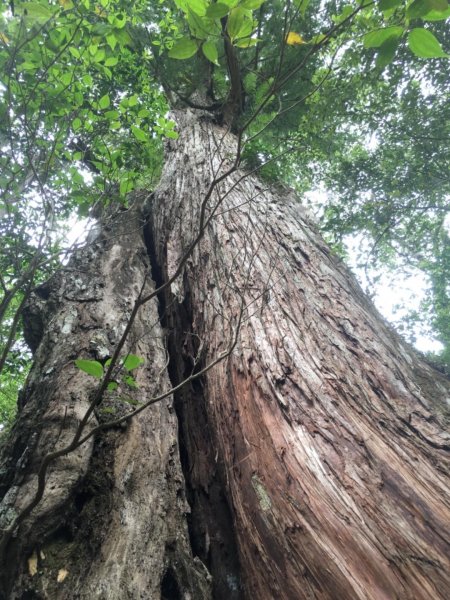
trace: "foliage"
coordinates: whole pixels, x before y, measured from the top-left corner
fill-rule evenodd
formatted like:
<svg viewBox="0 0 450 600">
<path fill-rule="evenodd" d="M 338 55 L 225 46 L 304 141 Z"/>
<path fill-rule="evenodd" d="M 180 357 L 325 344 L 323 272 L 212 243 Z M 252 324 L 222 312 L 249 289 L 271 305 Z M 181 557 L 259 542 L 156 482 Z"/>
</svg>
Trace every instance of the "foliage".
<svg viewBox="0 0 450 600">
<path fill-rule="evenodd" d="M 114 372 L 112 378 L 108 381 L 107 388 L 110 391 L 116 391 L 121 382 L 129 387 L 134 388 L 138 387 L 134 377 L 131 372 L 139 367 L 144 363 L 143 359 L 133 354 L 127 354 Z M 106 360 L 104 364 L 100 363 L 99 361 L 87 359 L 76 359 L 75 364 L 80 370 L 97 379 L 101 379 L 106 375 L 105 371 L 111 364 L 111 359 Z"/>
<path fill-rule="evenodd" d="M 450 14 L 446 0 L 386 0 L 355 2 L 304 0 L 162 0 L 158 2 L 114 0 L 36 0 L 11 2 L 0 14 L 0 205 L 2 248 L 0 263 L 2 302 L 0 340 L 5 358 L 0 382 L 5 386 L 6 358 L 21 338 L 20 320 L 15 318 L 31 290 L 56 270 L 66 252 L 61 225 L 73 211 L 84 217 L 96 206 L 114 201 L 126 202 L 127 194 L 136 187 L 154 187 L 160 173 L 163 140 L 177 138 L 169 107 L 192 103 L 192 93 L 198 89 L 218 114 L 238 90 L 240 98 L 233 125 L 243 138 L 241 162 L 270 180 L 281 178 L 303 193 L 324 185 L 329 191 L 329 203 L 319 207 L 322 226 L 337 249 L 348 235 L 362 232 L 373 244 L 368 256 L 360 258 L 373 265 L 413 265 L 428 275 L 431 284 L 423 314 L 445 346 L 444 361 L 450 352 L 448 278 L 450 269 L 447 211 L 449 189 L 447 155 L 449 105 L 445 90 L 448 73 L 449 34 L 444 19 Z M 235 57 L 238 73 L 230 68 L 230 56 Z"/>
</svg>

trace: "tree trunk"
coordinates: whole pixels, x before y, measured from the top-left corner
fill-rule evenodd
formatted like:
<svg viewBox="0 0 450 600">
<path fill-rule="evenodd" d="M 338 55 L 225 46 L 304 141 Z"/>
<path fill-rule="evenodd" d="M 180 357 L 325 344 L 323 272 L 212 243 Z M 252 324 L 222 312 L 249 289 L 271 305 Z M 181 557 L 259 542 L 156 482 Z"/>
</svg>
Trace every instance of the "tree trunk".
<svg viewBox="0 0 450 600">
<path fill-rule="evenodd" d="M 207 207 L 207 216 L 218 205 L 179 282 L 174 283 L 166 301 L 173 315 L 173 356 L 178 365 L 178 380 L 192 368 L 188 363 L 201 350 L 202 366 L 212 360 L 233 339 L 233 328 L 241 321 L 238 343 L 229 359 L 206 374 L 202 388 L 185 393 L 181 401 L 181 423 L 194 513 L 202 519 L 211 481 L 220 473 L 232 514 L 238 543 L 242 583 L 246 598 L 299 600 L 305 598 L 437 599 L 449 597 L 450 571 L 448 469 L 449 436 L 445 433 L 450 399 L 449 381 L 426 365 L 385 324 L 346 268 L 332 255 L 293 194 L 283 189 L 270 189 L 253 176 L 237 171 L 217 186 Z M 227 170 L 236 152 L 236 139 L 222 129 L 179 112 L 177 118 L 181 132 L 176 151 L 169 153 L 162 181 L 151 203 L 158 261 L 166 279 L 171 276 L 198 229 L 200 206 L 212 179 Z M 208 541 L 195 550 L 206 561 Z"/>
<path fill-rule="evenodd" d="M 329 251 L 292 192 L 268 187 L 254 176 L 232 168 L 236 152 L 236 138 L 204 116 L 178 112 L 179 140 L 168 143 L 166 164 L 159 188 L 151 197 L 136 197 L 133 207 L 106 219 L 101 235 L 34 296 L 26 315 L 27 338 L 35 353 L 35 363 L 22 396 L 21 416 L 4 451 L 2 528 L 8 525 L 32 495 L 41 458 L 50 450 L 69 443 L 98 383 L 73 365 L 76 357 L 104 360 L 112 354 L 138 296 L 151 292 L 150 263 L 157 286 L 170 279 L 184 260 L 183 272 L 158 299 L 142 305 L 124 350 L 145 358 L 145 365 L 136 371 L 139 388 L 127 394 L 136 402 L 149 398 L 207 367 L 222 351 L 231 355 L 174 394 L 175 415 L 170 399 L 151 406 L 124 427 L 107 430 L 51 466 L 43 499 L 10 540 L 2 574 L 4 598 L 268 599 L 445 599 L 450 589 L 448 463 L 449 440 L 446 429 L 450 382 L 427 365 L 387 327 L 344 266 Z M 131 409 L 118 392 L 109 392 L 88 427 Z M 202 218 L 207 222 L 201 240 L 187 257 Z M 141 206 L 151 221 L 143 228 Z"/>
<path fill-rule="evenodd" d="M 129 425 L 104 432 L 75 451 L 57 460 L 50 470 L 43 499 L 10 542 L 2 571 L 3 598 L 99 599 L 112 600 L 170 597 L 180 587 L 192 598 L 210 598 L 210 576 L 200 561 L 192 556 L 186 524 L 187 506 L 178 450 L 177 420 L 169 399 L 151 407 L 132 420 Z M 2 481 L 2 528 L 30 501 L 36 487 L 36 473 L 44 454 L 69 444 L 99 382 L 75 367 L 74 360 L 80 357 L 105 361 L 112 353 L 124 330 L 139 292 L 149 293 L 153 288 L 148 254 L 143 235 L 143 223 L 140 211 L 133 208 L 106 219 L 101 235 L 73 258 L 65 268 L 35 294 L 25 316 L 25 330 L 28 343 L 36 350 L 33 368 L 21 397 L 22 409 L 8 445 Z M 137 371 L 138 390 L 125 392 L 136 403 L 171 387 L 167 375 L 167 355 L 156 303 L 150 302 L 141 307 L 123 352 L 132 352 L 145 359 L 145 365 Z M 120 399 L 124 391 L 106 393 L 105 401 L 88 424 L 87 429 L 126 412 L 131 406 Z"/>
</svg>

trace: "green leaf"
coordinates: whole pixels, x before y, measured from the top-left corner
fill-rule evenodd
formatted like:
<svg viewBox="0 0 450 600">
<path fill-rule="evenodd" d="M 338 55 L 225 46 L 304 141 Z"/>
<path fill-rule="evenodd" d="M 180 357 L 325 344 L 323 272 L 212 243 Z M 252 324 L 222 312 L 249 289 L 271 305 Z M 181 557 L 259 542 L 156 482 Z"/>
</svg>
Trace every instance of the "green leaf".
<svg viewBox="0 0 450 600">
<path fill-rule="evenodd" d="M 376 66 L 381 69 L 385 67 L 392 62 L 399 44 L 400 39 L 397 37 L 393 37 L 391 36 L 380 46 L 376 62 Z"/>
<path fill-rule="evenodd" d="M 197 51 L 197 45 L 195 41 L 190 38 L 184 37 L 177 41 L 169 52 L 168 54 L 170 58 L 179 59 L 186 59 L 192 57 Z"/>
<path fill-rule="evenodd" d="M 216 44 L 213 41 L 209 40 L 202 44 L 202 49 L 203 53 L 208 60 L 214 64 L 219 66 L 218 57 L 218 52 Z"/>
<path fill-rule="evenodd" d="M 111 121 L 114 121 L 118 119 L 119 117 L 119 112 L 116 110 L 111 110 L 104 113 L 105 118 Z"/>
<path fill-rule="evenodd" d="M 230 37 L 233 41 L 237 37 L 244 23 L 245 15 L 244 9 L 237 7 L 232 9 L 229 15 L 227 22 L 227 30 Z"/>
<path fill-rule="evenodd" d="M 130 375 L 126 375 L 128 376 L 124 376 L 123 381 L 130 387 L 135 389 L 139 387 L 138 386 L 136 382 L 132 376 Z"/>
<path fill-rule="evenodd" d="M 114 49 L 117 44 L 117 37 L 112 33 L 106 36 L 106 38 L 107 42 L 111 49 L 111 50 L 115 50 Z"/>
<path fill-rule="evenodd" d="M 25 2 L 20 5 L 20 12 L 27 16 L 32 20 L 41 21 L 45 21 L 51 18 L 53 14 L 57 7 L 46 6 L 43 4 L 39 4 L 36 2 Z"/>
<path fill-rule="evenodd" d="M 186 4 L 190 9 L 200 16 L 204 16 L 206 13 L 206 9 L 207 11 L 208 4 L 207 0 L 187 0 Z"/>
<path fill-rule="evenodd" d="M 78 368 L 84 372 L 100 380 L 103 376 L 103 365 L 97 361 L 93 360 L 82 359 L 78 359 L 74 361 Z"/>
<path fill-rule="evenodd" d="M 139 100 L 137 95 L 135 94 L 133 94 L 128 100 L 128 106 L 131 107 L 135 106 L 138 104 Z"/>
<path fill-rule="evenodd" d="M 446 0 L 430 0 L 431 6 L 432 4 L 432 9 L 439 12 L 443 12 L 447 10 L 448 8 L 448 1 Z"/>
<path fill-rule="evenodd" d="M 132 354 L 129 354 L 126 358 L 123 363 L 123 367 L 127 370 L 130 371 L 140 366 L 144 363 L 144 360 L 140 357 L 136 355 Z"/>
<path fill-rule="evenodd" d="M 189 8 L 187 16 L 187 19 L 191 33 L 194 37 L 200 39 L 204 39 L 208 38 L 211 33 L 214 33 L 213 29 L 214 27 L 214 21 L 206 17 L 201 17 L 191 10 Z"/>
<path fill-rule="evenodd" d="M 118 387 L 118 383 L 114 381 L 112 381 L 108 383 L 107 387 L 108 391 L 113 391 L 117 389 Z"/>
<path fill-rule="evenodd" d="M 378 4 L 381 11 L 386 11 L 397 7 L 401 5 L 403 1 L 404 0 L 379 0 Z"/>
<path fill-rule="evenodd" d="M 381 46 L 385 41 L 391 37 L 398 38 L 403 34 L 403 28 L 399 26 L 392 26 L 389 27 L 370 32 L 363 37 L 363 43 L 366 48 L 376 48 Z"/>
<path fill-rule="evenodd" d="M 304 17 L 305 14 L 310 2 L 310 0 L 294 0 L 294 4 L 299 10 L 300 14 Z"/>
<path fill-rule="evenodd" d="M 94 56 L 93 59 L 95 62 L 99 62 L 103 61 L 106 55 L 106 53 L 104 49 L 102 48 L 98 50 Z"/>
<path fill-rule="evenodd" d="M 210 18 L 216 19 L 217 18 L 221 18 L 227 15 L 228 14 L 230 9 L 226 4 L 222 3 L 215 3 L 217 4 L 212 4 L 207 8 L 206 12 L 206 16 Z"/>
<path fill-rule="evenodd" d="M 259 40 L 255 38 L 243 38 L 237 41 L 236 41 L 234 45 L 240 48 L 246 48 L 253 47 L 257 44 Z"/>
<path fill-rule="evenodd" d="M 131 130 L 136 139 L 141 142 L 146 142 L 148 141 L 148 137 L 146 133 L 142 130 L 136 126 L 132 125 Z"/>
<path fill-rule="evenodd" d="M 446 10 L 441 12 L 442 11 L 437 11 L 433 10 L 428 13 L 422 17 L 423 20 L 428 21 L 438 21 L 447 19 L 450 15 L 450 6 L 448 6 Z"/>
<path fill-rule="evenodd" d="M 244 22 L 237 35 L 236 38 L 246 38 L 252 34 L 254 27 L 253 19 L 249 18 L 244 18 Z"/>
<path fill-rule="evenodd" d="M 72 123 L 72 129 L 74 132 L 81 128 L 82 124 L 82 122 L 80 118 L 75 118 Z"/>
<path fill-rule="evenodd" d="M 101 97 L 98 103 L 98 107 L 101 109 L 105 109 L 109 107 L 110 105 L 110 100 L 109 95 L 105 94 L 102 98 Z"/>
<path fill-rule="evenodd" d="M 406 13 L 409 18 L 416 18 L 421 17 L 433 10 L 440 12 L 444 11 L 448 8 L 448 4 L 447 0 L 414 0 L 408 7 Z"/>
<path fill-rule="evenodd" d="M 69 51 L 76 59 L 80 58 L 80 53 L 78 49 L 72 46 L 69 47 Z"/>
<path fill-rule="evenodd" d="M 241 6 L 246 9 L 250 9 L 251 10 L 259 8 L 262 5 L 265 0 L 243 0 L 240 5 Z"/>
<path fill-rule="evenodd" d="M 415 28 L 408 34 L 408 44 L 412 52 L 417 56 L 421 58 L 435 58 L 448 57 L 449 55 L 444 52 L 439 42 L 431 32 L 423 28 Z"/>
<path fill-rule="evenodd" d="M 118 62 L 118 58 L 116 57 L 110 57 L 105 60 L 104 65 L 108 67 L 115 66 Z"/>
<path fill-rule="evenodd" d="M 133 406 L 137 406 L 139 405 L 139 401 L 135 399 L 126 397 L 121 397 L 120 400 L 124 402 Z M 131 386 L 133 387 L 137 387 L 136 383 L 135 386 Z"/>
</svg>

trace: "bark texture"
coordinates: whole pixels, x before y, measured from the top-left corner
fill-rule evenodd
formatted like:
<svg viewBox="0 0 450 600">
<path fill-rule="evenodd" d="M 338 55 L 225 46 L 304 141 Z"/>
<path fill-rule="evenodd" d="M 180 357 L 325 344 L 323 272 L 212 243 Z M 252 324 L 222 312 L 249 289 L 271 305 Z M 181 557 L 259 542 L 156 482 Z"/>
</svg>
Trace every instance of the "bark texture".
<svg viewBox="0 0 450 600">
<path fill-rule="evenodd" d="M 205 208 L 210 220 L 201 241 L 186 264 L 183 276 L 173 283 L 165 302 L 171 308 L 177 345 L 191 358 L 191 370 L 208 363 L 231 342 L 234 328 L 242 317 L 238 342 L 230 358 L 206 374 L 201 392 L 180 400 L 184 410 L 183 429 L 189 465 L 189 483 L 195 501 L 212 493 L 217 478 L 225 483 L 226 497 L 234 520 L 240 556 L 240 583 L 232 570 L 229 574 L 243 597 L 263 599 L 447 599 L 450 588 L 450 553 L 448 525 L 450 521 L 448 407 L 450 400 L 450 382 L 428 366 L 388 328 L 351 275 L 330 252 L 295 197 L 287 189 L 270 189 L 251 175 L 237 171 L 217 185 Z M 176 114 L 181 138 L 169 146 L 166 167 L 151 206 L 157 257 L 166 279 L 172 275 L 198 230 L 202 203 L 212 180 L 230 168 L 236 152 L 236 138 L 207 119 L 181 112 Z M 207 556 L 214 533 L 208 532 L 199 554 Z M 192 328 L 176 326 L 180 313 L 188 316 Z M 189 360 L 178 354 L 179 372 L 188 370 Z"/>
<path fill-rule="evenodd" d="M 450 382 L 428 366 L 387 327 L 344 266 L 332 256 L 295 196 L 284 188 L 270 188 L 252 175 L 236 169 L 211 189 L 211 182 L 234 165 L 237 139 L 204 115 L 176 112 L 180 138 L 167 144 L 167 159 L 160 186 L 152 196 L 135 197 L 135 207 L 104 219 L 101 233 L 55 277 L 37 291 L 28 307 L 25 326 L 28 342 L 35 351 L 35 363 L 21 398 L 21 416 L 3 453 L 1 527 L 6 527 L 32 496 L 41 459 L 48 452 L 69 443 L 98 383 L 73 365 L 77 357 L 104 361 L 112 354 L 142 288 L 146 294 L 173 275 L 184 259 L 182 273 L 156 302 L 146 303 L 140 310 L 124 350 L 145 358 L 145 365 L 136 371 L 139 388 L 126 394 L 140 403 L 204 368 L 236 341 L 228 358 L 178 391 L 173 398 L 152 406 L 124 427 L 105 431 L 73 453 L 57 460 L 50 469 L 44 498 L 12 538 L 2 564 L 2 591 L 4 599 L 63 599 L 236 600 L 369 599 L 426 600 L 448 598 L 450 568 L 448 526 L 450 520 L 448 411 Z M 130 410 L 121 390 L 109 393 L 87 427 Z M 199 231 L 202 214 L 207 226 L 190 257 L 185 255 Z M 142 214 L 150 217 L 144 236 Z"/>
<path fill-rule="evenodd" d="M 43 499 L 9 544 L 6 557 L 2 557 L 2 597 L 6 599 L 26 598 L 130 600 L 172 597 L 182 587 L 185 598 L 210 598 L 210 577 L 205 567 L 191 553 L 186 522 L 187 506 L 178 450 L 177 420 L 170 399 L 153 406 L 122 428 L 106 431 L 68 455 L 59 459 L 51 466 Z M 104 361 L 111 355 L 125 327 L 133 306 L 143 286 L 146 294 L 153 289 L 149 258 L 143 236 L 143 221 L 136 209 L 122 211 L 106 220 L 98 238 L 75 256 L 65 269 L 37 291 L 27 309 L 25 328 L 29 344 L 36 352 L 34 366 L 21 397 L 21 414 L 3 458 L 2 487 L 2 526 L 6 527 L 15 513 L 19 513 L 35 492 L 37 471 L 44 454 L 69 444 L 99 381 L 75 367 L 74 360 L 79 357 Z M 102 406 L 88 423 L 87 431 L 99 422 L 115 418 L 132 408 L 119 398 L 125 395 L 138 403 L 170 387 L 166 369 L 167 359 L 164 338 L 155 301 L 141 307 L 124 350 L 145 358 L 145 365 L 135 372 L 139 390 L 120 390 L 108 393 Z"/>
</svg>

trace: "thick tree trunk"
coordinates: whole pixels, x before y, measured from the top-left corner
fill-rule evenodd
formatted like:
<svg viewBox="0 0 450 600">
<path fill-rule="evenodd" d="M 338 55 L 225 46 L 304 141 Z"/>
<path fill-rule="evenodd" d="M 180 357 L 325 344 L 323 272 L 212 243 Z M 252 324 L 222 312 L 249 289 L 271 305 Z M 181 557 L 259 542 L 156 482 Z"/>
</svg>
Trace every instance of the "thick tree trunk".
<svg viewBox="0 0 450 600">
<path fill-rule="evenodd" d="M 181 137 L 168 145 L 166 165 L 159 188 L 150 198 L 136 198 L 133 209 L 113 215 L 95 242 L 76 256 L 65 270 L 42 288 L 28 309 L 26 328 L 29 342 L 36 349 L 35 364 L 22 397 L 21 417 L 4 452 L 2 528 L 32 497 L 41 456 L 69 442 L 94 393 L 97 381 L 74 367 L 74 358 L 106 359 L 112 353 L 144 283 L 144 295 L 153 289 L 149 264 L 158 285 L 173 275 L 198 232 L 202 213 L 208 222 L 201 240 L 187 260 L 180 276 L 160 297 L 159 315 L 154 301 L 141 307 L 125 349 L 144 358 L 133 400 L 143 401 L 200 370 L 229 348 L 232 353 L 219 364 L 175 393 L 174 404 L 179 424 L 169 399 L 150 407 L 125 427 L 106 431 L 51 466 L 44 498 L 10 541 L 2 573 L 4 598 L 126 598 L 203 600 L 336 598 L 340 599 L 445 599 L 450 589 L 448 463 L 449 438 L 445 433 L 450 383 L 426 365 L 388 329 L 346 269 L 330 253 L 294 196 L 284 189 L 269 189 L 254 176 L 236 170 L 211 189 L 211 181 L 233 165 L 237 139 L 205 117 L 177 112 Z M 111 392 L 88 426 L 130 409 L 117 392 Z M 139 206 L 151 216 L 144 238 Z"/>
<path fill-rule="evenodd" d="M 177 353 L 178 379 L 190 369 L 189 362 L 202 347 L 202 366 L 208 363 L 231 342 L 234 327 L 241 321 L 238 343 L 229 359 L 207 373 L 201 388 L 179 399 L 193 510 L 209 533 L 196 550 L 205 561 L 214 529 L 214 515 L 205 515 L 204 504 L 217 477 L 224 483 L 235 525 L 241 566 L 241 583 L 247 598 L 300 600 L 304 598 L 369 599 L 447 599 L 450 589 L 450 499 L 448 494 L 449 438 L 445 432 L 450 398 L 450 382 L 426 365 L 390 331 L 347 270 L 332 256 L 294 196 L 285 190 L 270 190 L 256 178 L 237 171 L 217 186 L 206 208 L 207 217 L 218 206 L 188 264 L 182 279 L 173 284 L 166 301 L 173 315 L 174 349 L 187 348 L 187 357 Z M 177 115 L 181 135 L 174 152 L 169 153 L 162 181 L 151 203 L 158 260 L 166 278 L 170 277 L 198 230 L 199 214 L 211 180 L 228 169 L 236 151 L 236 139 L 222 129 L 183 113 Z"/>
<path fill-rule="evenodd" d="M 192 598 L 210 598 L 209 575 L 205 567 L 191 554 L 186 521 L 187 506 L 178 450 L 177 421 L 169 399 L 149 408 L 124 427 L 104 432 L 75 451 L 59 459 L 51 467 L 43 499 L 8 545 L 1 569 L 4 598 L 98 599 L 111 600 L 170 597 L 180 587 Z M 73 360 L 80 357 L 105 361 L 112 353 L 124 330 L 134 304 L 142 289 L 147 294 L 153 289 L 149 259 L 143 235 L 143 221 L 136 209 L 120 212 L 106 221 L 102 235 L 73 258 L 67 267 L 38 291 L 27 310 L 25 328 L 30 346 L 36 350 L 34 366 L 22 395 L 22 411 L 5 454 L 2 482 L 2 527 L 6 527 L 12 519 L 29 501 L 36 489 L 36 473 L 44 454 L 69 444 L 99 382 L 75 367 Z M 125 392 L 136 402 L 143 401 L 165 389 L 169 389 L 165 343 L 155 302 L 148 302 L 140 310 L 124 349 L 145 359 L 145 365 L 136 371 L 139 390 Z M 105 403 L 88 423 L 87 430 L 130 409 L 119 391 L 106 394 Z"/>
</svg>

